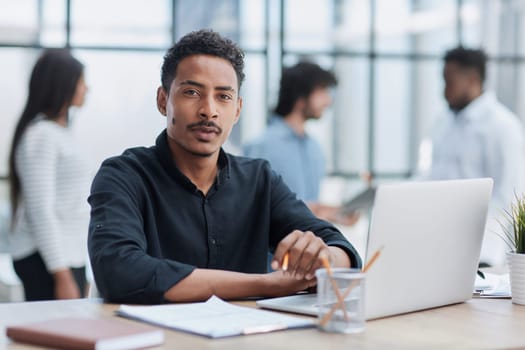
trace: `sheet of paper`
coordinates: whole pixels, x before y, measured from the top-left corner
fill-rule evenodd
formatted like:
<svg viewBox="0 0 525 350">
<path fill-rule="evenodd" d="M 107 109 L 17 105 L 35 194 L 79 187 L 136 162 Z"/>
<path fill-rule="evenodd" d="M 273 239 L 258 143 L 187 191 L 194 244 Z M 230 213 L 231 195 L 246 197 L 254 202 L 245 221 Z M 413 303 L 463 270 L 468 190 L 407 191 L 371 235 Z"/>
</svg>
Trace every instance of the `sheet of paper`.
<svg viewBox="0 0 525 350">
<path fill-rule="evenodd" d="M 491 273 L 485 273 L 485 279 L 483 279 L 477 275 L 476 277 L 474 291 L 475 294 L 481 297 L 510 298 L 511 294 L 509 276 L 509 274 L 504 274 L 500 275 Z"/>
<path fill-rule="evenodd" d="M 208 301 L 199 303 L 171 304 L 151 306 L 137 306 L 121 305 L 117 311 L 118 315 L 139 320 L 169 328 L 180 330 L 214 338 L 273 331 L 292 328 L 315 327 L 314 319 L 303 318 L 252 308 L 235 305 L 224 301 L 213 295 Z"/>
</svg>

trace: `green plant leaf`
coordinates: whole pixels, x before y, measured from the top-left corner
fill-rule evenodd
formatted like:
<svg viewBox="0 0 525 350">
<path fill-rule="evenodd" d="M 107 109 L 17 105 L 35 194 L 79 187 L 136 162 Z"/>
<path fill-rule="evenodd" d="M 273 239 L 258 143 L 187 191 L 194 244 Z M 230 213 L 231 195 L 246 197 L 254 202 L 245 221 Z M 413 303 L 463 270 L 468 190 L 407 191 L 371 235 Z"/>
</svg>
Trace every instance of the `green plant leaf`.
<svg viewBox="0 0 525 350">
<path fill-rule="evenodd" d="M 497 233 L 504 241 L 514 253 L 521 254 L 525 254 L 525 195 L 518 196 L 520 195 L 515 194 L 515 200 L 511 205 L 510 210 L 505 209 L 503 214 L 506 222 L 497 221 L 502 228 L 503 234 Z"/>
</svg>

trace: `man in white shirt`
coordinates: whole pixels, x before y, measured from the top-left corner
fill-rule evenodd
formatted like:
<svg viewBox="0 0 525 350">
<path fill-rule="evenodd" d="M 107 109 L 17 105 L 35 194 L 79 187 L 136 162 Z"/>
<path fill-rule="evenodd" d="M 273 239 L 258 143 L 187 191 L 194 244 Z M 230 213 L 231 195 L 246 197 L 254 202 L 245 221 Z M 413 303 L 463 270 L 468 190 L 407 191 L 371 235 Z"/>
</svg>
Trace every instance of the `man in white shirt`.
<svg viewBox="0 0 525 350">
<path fill-rule="evenodd" d="M 493 194 L 481 256 L 481 261 L 492 265 L 502 265 L 505 261 L 505 253 L 508 249 L 500 235 L 502 231 L 499 222 L 506 220 L 503 213 L 510 208 L 510 204 L 516 195 L 521 194 L 524 176 L 524 140 L 521 122 L 516 115 L 498 101 L 493 93 L 485 91 L 483 87 L 485 77 L 487 56 L 482 50 L 473 50 L 460 47 L 448 51 L 445 56 L 444 76 L 445 84 L 444 96 L 449 106 L 447 113 L 439 119 L 433 131 L 432 142 L 432 163 L 425 177 L 429 179 L 449 179 L 491 177 L 494 181 Z"/>
</svg>

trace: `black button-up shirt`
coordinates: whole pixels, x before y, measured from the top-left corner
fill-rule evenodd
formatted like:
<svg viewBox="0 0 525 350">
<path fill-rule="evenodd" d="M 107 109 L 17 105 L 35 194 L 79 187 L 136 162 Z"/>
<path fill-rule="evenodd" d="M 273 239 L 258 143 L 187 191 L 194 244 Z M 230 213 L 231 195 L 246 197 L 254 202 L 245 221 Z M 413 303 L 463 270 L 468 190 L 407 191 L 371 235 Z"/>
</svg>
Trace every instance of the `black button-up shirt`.
<svg viewBox="0 0 525 350">
<path fill-rule="evenodd" d="M 88 246 L 96 284 L 103 297 L 109 301 L 133 303 L 161 303 L 165 292 L 192 272 L 196 267 L 219 269 L 249 273 L 265 273 L 267 268 L 267 252 L 273 250 L 283 238 L 294 230 L 311 231 L 322 238 L 328 245 L 337 246 L 346 251 L 354 268 L 362 264 L 355 249 L 334 226 L 315 217 L 302 201 L 298 200 L 276 173 L 272 171 L 267 161 L 233 156 L 220 151 L 218 164 L 219 172 L 214 184 L 205 196 L 175 165 L 169 149 L 165 130 L 157 139 L 155 147 L 127 149 L 122 155 L 104 161 L 94 180 L 88 201 L 91 206 Z"/>
</svg>

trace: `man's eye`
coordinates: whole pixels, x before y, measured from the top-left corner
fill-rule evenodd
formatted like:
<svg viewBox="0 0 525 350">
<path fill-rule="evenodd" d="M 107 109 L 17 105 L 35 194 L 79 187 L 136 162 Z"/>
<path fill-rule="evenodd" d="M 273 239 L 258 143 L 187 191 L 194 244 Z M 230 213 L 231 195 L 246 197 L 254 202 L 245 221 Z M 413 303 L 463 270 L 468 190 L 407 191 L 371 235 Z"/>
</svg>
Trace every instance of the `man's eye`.
<svg viewBox="0 0 525 350">
<path fill-rule="evenodd" d="M 195 90 L 186 90 L 185 89 L 184 94 L 191 96 L 195 96 L 198 95 L 197 91 Z"/>
<path fill-rule="evenodd" d="M 221 94 L 220 97 L 222 100 L 230 100 L 233 98 L 229 95 L 225 94 Z"/>
</svg>

